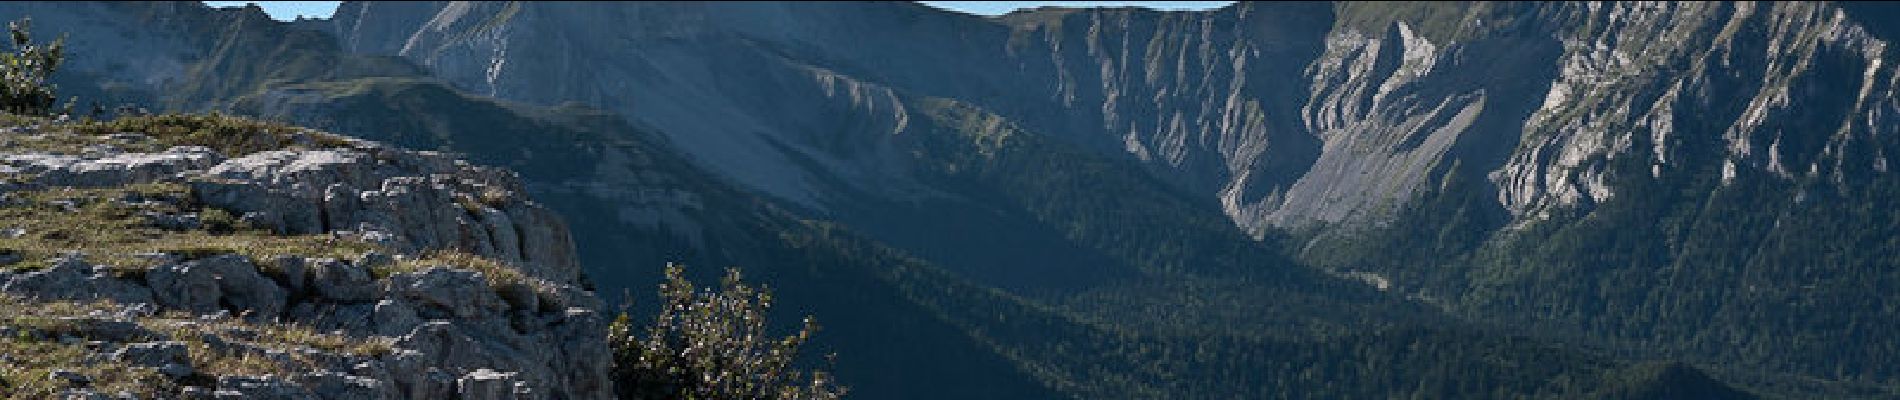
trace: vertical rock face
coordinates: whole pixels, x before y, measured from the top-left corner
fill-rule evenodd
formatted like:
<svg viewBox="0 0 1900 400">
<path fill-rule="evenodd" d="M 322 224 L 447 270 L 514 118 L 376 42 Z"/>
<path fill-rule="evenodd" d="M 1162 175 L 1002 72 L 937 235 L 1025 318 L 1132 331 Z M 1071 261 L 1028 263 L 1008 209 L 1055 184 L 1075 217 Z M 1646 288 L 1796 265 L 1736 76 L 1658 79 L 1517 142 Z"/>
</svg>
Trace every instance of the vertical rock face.
<svg viewBox="0 0 1900 400">
<path fill-rule="evenodd" d="M 1564 11 L 1576 18 L 1602 21 L 1614 28 L 1559 35 L 1564 47 L 1560 72 L 1550 85 L 1540 108 L 1523 123 L 1524 142 L 1492 176 L 1499 186 L 1499 202 L 1518 216 L 1538 216 L 1556 209 L 1590 205 L 1616 195 L 1608 177 L 1611 160 L 1630 156 L 1645 161 L 1651 178 L 1696 167 L 1683 162 L 1720 162 L 1727 180 L 1738 174 L 1768 174 L 1778 177 L 1827 176 L 1838 183 L 1847 177 L 1885 173 L 1883 139 L 1894 126 L 1883 121 L 1892 113 L 1893 66 L 1882 64 L 1888 45 L 1848 19 L 1844 10 L 1819 3 L 1734 4 L 1714 3 L 1616 4 L 1580 5 Z"/>
</svg>

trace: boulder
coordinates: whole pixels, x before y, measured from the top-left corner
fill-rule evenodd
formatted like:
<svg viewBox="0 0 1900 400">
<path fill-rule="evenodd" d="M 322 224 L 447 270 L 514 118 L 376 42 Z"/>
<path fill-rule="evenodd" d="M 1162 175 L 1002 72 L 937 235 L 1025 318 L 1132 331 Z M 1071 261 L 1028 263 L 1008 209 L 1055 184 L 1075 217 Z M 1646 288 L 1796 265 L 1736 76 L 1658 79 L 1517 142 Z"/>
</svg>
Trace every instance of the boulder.
<svg viewBox="0 0 1900 400">
<path fill-rule="evenodd" d="M 283 311 L 288 293 L 273 280 L 260 274 L 258 267 L 249 261 L 244 255 L 226 254 L 195 261 L 187 264 L 196 264 L 196 268 L 205 268 L 211 270 L 216 277 L 224 301 L 234 308 L 233 312 L 246 313 L 259 318 L 268 319 L 277 317 Z"/>
<path fill-rule="evenodd" d="M 433 317 L 475 318 L 486 315 L 500 315 L 509 307 L 496 293 L 482 273 L 478 272 L 437 266 L 418 272 L 392 275 L 389 280 L 390 292 L 416 305 L 424 316 Z"/>
<path fill-rule="evenodd" d="M 147 282 L 160 306 L 203 314 L 222 310 L 221 300 L 233 307 L 233 311 L 267 319 L 277 317 L 284 310 L 287 292 L 272 280 L 259 274 L 257 267 L 242 255 L 226 254 L 183 263 L 159 266 L 147 272 Z"/>
<path fill-rule="evenodd" d="M 170 364 L 190 363 L 188 346 L 185 342 L 171 341 L 163 341 L 161 342 L 133 343 L 125 346 L 112 353 L 110 358 L 115 361 L 125 362 L 148 367 L 160 367 Z"/>
<path fill-rule="evenodd" d="M 105 187 L 165 180 L 184 172 L 208 168 L 222 160 L 222 156 L 209 148 L 198 146 L 178 146 L 159 153 L 118 153 L 114 151 L 96 151 L 84 156 L 41 154 L 20 154 L 0 155 L 0 163 L 24 173 L 38 175 L 36 182 L 46 185 L 80 187 Z"/>
<path fill-rule="evenodd" d="M 89 387 L 92 382 L 92 378 L 78 372 L 64 369 L 56 369 L 48 373 L 47 380 L 57 382 L 73 388 L 84 388 Z"/>
<path fill-rule="evenodd" d="M 516 393 L 516 384 L 521 382 L 516 380 L 516 373 L 495 371 L 487 368 L 483 368 L 467 373 L 457 380 L 457 393 L 460 399 L 469 400 L 514 400 L 519 398 Z"/>
<path fill-rule="evenodd" d="M 271 258 L 269 262 L 271 266 L 267 271 L 269 276 L 293 293 L 302 293 L 307 289 L 309 278 L 309 271 L 305 258 L 291 255 L 279 255 Z"/>
<path fill-rule="evenodd" d="M 79 257 L 69 256 L 54 260 L 51 266 L 41 270 L 18 274 L 6 280 L 0 280 L 0 292 L 26 297 L 47 300 L 73 300 L 78 301 L 111 300 L 122 304 L 152 302 L 152 292 L 141 285 L 105 274 L 96 272 L 94 267 Z"/>
<path fill-rule="evenodd" d="M 92 272 L 92 267 L 84 262 L 75 258 L 64 258 L 55 261 L 47 268 L 18 275 L 0 285 L 0 292 L 26 297 L 50 300 L 73 300 L 83 298 L 91 293 L 86 293 L 84 281 Z"/>
<path fill-rule="evenodd" d="M 303 387 L 273 376 L 250 376 L 228 375 L 217 378 L 217 390 L 213 395 L 218 399 L 279 400 L 308 400 L 317 398 L 310 390 Z"/>
<path fill-rule="evenodd" d="M 413 307 L 404 302 L 390 299 L 383 299 L 377 303 L 371 318 L 371 330 L 374 334 L 389 336 L 397 336 L 411 331 L 423 322 Z"/>
<path fill-rule="evenodd" d="M 315 295 L 337 302 L 362 302 L 374 300 L 380 295 L 379 287 L 367 267 L 334 259 L 323 258 L 309 260 L 310 281 L 309 285 Z"/>
<path fill-rule="evenodd" d="M 297 375 L 293 380 L 310 391 L 316 398 L 341 400 L 352 399 L 368 399 L 391 398 L 384 393 L 383 382 L 375 379 L 329 371 L 318 371 L 311 373 Z"/>
<path fill-rule="evenodd" d="M 211 313 L 220 310 L 219 300 L 223 295 L 216 277 L 209 269 L 199 268 L 197 263 L 183 263 L 157 266 L 146 273 L 146 279 L 156 301 L 162 307 L 202 314 Z"/>
</svg>

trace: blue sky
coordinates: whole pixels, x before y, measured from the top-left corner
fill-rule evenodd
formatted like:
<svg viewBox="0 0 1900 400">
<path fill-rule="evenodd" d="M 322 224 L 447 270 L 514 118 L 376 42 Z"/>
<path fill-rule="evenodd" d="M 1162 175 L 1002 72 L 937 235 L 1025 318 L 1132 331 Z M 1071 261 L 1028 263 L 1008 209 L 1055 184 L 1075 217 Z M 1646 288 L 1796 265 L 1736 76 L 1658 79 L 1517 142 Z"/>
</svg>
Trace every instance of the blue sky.
<svg viewBox="0 0 1900 400">
<path fill-rule="evenodd" d="M 336 1 L 256 1 L 272 18 L 280 20 L 292 20 L 299 16 L 322 18 L 327 18 L 333 14 L 340 2 Z M 247 3 L 254 3 L 249 1 L 205 1 L 206 4 L 215 7 L 235 7 L 242 6 Z"/>
<path fill-rule="evenodd" d="M 922 1 L 922 3 L 936 7 L 983 15 L 997 15 L 1020 8 L 1030 8 L 1044 6 L 1089 7 L 1113 7 L 1136 6 L 1160 9 L 1205 9 L 1221 7 L 1233 1 L 1031 1 Z M 340 1 L 258 1 L 259 5 L 276 20 L 291 20 L 299 16 L 326 18 L 333 14 Z M 252 2 L 244 1 L 205 1 L 213 7 L 236 7 Z"/>
</svg>

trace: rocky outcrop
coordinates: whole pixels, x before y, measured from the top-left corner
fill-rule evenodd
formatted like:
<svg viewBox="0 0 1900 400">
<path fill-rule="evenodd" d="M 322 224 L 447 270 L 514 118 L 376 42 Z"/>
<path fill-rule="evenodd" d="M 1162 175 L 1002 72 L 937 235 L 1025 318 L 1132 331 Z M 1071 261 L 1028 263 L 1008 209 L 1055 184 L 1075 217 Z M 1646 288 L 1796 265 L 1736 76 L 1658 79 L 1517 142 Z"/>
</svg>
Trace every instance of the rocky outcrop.
<svg viewBox="0 0 1900 400">
<path fill-rule="evenodd" d="M 0 276 L 0 293 L 22 295 L 41 300 L 59 300 L 86 301 L 107 300 L 124 304 L 154 303 L 154 292 L 136 280 L 124 279 L 99 271 L 78 257 L 66 257 L 55 261 L 46 269 L 19 274 L 11 277 Z"/>
<path fill-rule="evenodd" d="M 518 179 L 512 172 L 475 166 L 437 154 L 408 152 L 372 146 L 363 148 L 302 151 L 267 151 L 228 160 L 204 171 L 204 178 L 192 182 L 197 196 L 209 205 L 244 213 L 246 219 L 291 234 L 308 234 L 338 231 L 390 246 L 400 252 L 414 252 L 431 249 L 455 249 L 516 264 L 531 276 L 558 282 L 575 282 L 580 272 L 565 225 L 554 213 L 522 197 Z"/>
<path fill-rule="evenodd" d="M 323 399 L 416 398 L 513 399 L 599 399 L 611 396 L 601 302 L 582 287 L 570 239 L 560 218 L 519 194 L 520 186 L 511 172 L 474 166 L 439 154 L 402 151 L 366 141 L 339 148 L 266 151 L 228 159 L 204 147 L 181 147 L 161 152 L 72 155 L 16 154 L 0 156 L 0 165 L 28 178 L 22 189 L 116 186 L 157 181 L 189 183 L 199 204 L 243 216 L 246 221 L 292 236 L 375 241 L 383 248 L 349 260 L 285 253 L 258 260 L 239 254 L 151 254 L 152 267 L 134 275 L 88 261 L 81 248 L 36 270 L 0 272 L 0 294 L 33 301 L 111 301 L 117 311 L 93 316 L 92 331 L 123 325 L 123 332 L 85 333 L 111 359 L 156 370 L 188 384 L 178 395 L 187 398 Z M 193 339 L 222 345 L 221 350 L 197 350 L 166 339 L 169 333 L 144 326 L 158 312 L 185 312 L 207 319 L 293 325 L 364 340 L 384 340 L 394 345 L 387 354 L 353 354 L 307 347 L 273 348 L 246 343 L 256 332 Z M 297 368 L 285 375 L 230 375 L 206 377 L 187 362 L 194 351 L 250 352 L 269 359 L 321 360 L 319 368 Z M 453 249 L 494 260 L 501 270 L 429 260 L 428 252 Z M 115 199 L 133 204 L 148 199 Z"/>
<path fill-rule="evenodd" d="M 56 182 L 60 185 L 75 187 L 106 187 L 170 179 L 183 172 L 208 168 L 224 160 L 214 150 L 200 146 L 178 146 L 159 153 L 120 153 L 107 145 L 89 149 L 87 155 L 27 154 L 12 154 L 0 156 L 0 172 L 36 176 L 40 182 Z"/>
</svg>

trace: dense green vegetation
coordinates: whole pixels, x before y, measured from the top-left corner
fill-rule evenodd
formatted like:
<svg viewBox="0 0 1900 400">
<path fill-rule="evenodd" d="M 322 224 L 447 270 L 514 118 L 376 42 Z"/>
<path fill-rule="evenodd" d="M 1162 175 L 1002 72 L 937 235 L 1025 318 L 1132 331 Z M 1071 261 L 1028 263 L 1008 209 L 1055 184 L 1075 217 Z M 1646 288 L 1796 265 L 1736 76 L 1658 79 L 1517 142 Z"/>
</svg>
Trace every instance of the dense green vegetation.
<svg viewBox="0 0 1900 400">
<path fill-rule="evenodd" d="M 1627 398 L 1673 398 L 1668 394 L 1688 390 L 1733 394 L 1727 398 L 1750 397 L 1693 372 L 1645 375 L 1644 368 L 1527 337 L 1504 336 L 1460 328 L 1407 326 L 1293 339 L 1267 339 L 1218 334 L 1157 335 L 1104 322 L 1083 320 L 1063 311 L 993 289 L 978 287 L 890 248 L 878 246 L 833 225 L 818 223 L 803 229 L 787 229 L 793 253 L 780 259 L 849 268 L 869 268 L 911 301 L 925 305 L 937 317 L 949 321 L 999 354 L 1004 354 L 1043 383 L 1069 395 L 1084 398 L 1201 398 L 1235 396 L 1250 398 L 1450 398 L 1595 397 L 1606 388 L 1624 388 L 1621 393 L 1655 393 L 1662 397 L 1622 397 Z"/>
<path fill-rule="evenodd" d="M 1880 338 L 1900 330 L 1891 316 L 1900 311 L 1900 301 L 1889 295 L 1900 279 L 1893 255 L 1900 253 L 1900 216 L 1889 206 L 1900 200 L 1900 183 L 1889 177 L 1849 174 L 1788 178 L 1745 173 L 1723 183 L 1719 162 L 1685 163 L 1702 169 L 1674 171 L 1652 180 L 1643 156 L 1617 162 L 1618 197 L 1589 208 L 1516 229 L 1501 229 L 1505 217 L 1454 176 L 1443 191 L 1428 194 L 1401 211 L 1391 227 L 1317 239 L 1302 257 L 1325 267 L 1370 269 L 1393 278 L 1408 290 L 1473 319 L 1520 323 L 1525 332 L 1583 339 L 1633 357 L 1678 357 L 1719 367 L 1718 375 L 1775 393 L 1830 393 L 1834 396 L 1892 396 L 1900 394 L 1900 347 Z"/>
</svg>

